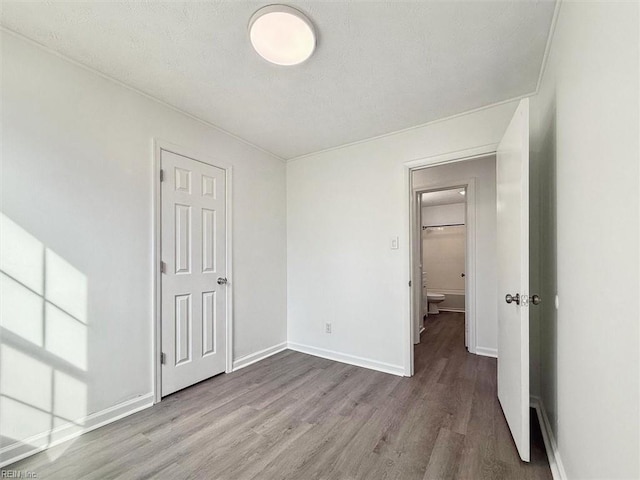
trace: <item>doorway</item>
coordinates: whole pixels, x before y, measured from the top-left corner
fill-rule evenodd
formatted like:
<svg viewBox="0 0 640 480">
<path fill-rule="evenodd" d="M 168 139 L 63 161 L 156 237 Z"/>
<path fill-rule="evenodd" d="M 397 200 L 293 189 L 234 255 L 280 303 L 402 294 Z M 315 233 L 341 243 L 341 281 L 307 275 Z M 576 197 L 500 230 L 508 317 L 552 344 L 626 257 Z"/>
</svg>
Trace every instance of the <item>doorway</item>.
<svg viewBox="0 0 640 480">
<path fill-rule="evenodd" d="M 466 186 L 423 192 L 419 194 L 420 224 L 420 239 L 419 243 L 421 274 L 421 291 L 419 333 L 424 332 L 427 323 L 436 319 L 441 312 L 454 312 L 461 313 L 466 322 L 465 314 L 466 292 L 466 250 L 467 238 L 466 215 Z M 464 345 L 468 348 L 468 334 L 465 334 Z M 466 324 L 464 331 L 469 332 Z"/>
<path fill-rule="evenodd" d="M 411 215 L 410 232 L 412 240 L 411 259 L 412 276 L 411 301 L 411 330 L 413 345 L 418 343 L 424 315 L 422 311 L 423 305 L 422 259 L 421 250 L 423 226 L 442 227 L 445 232 L 447 224 L 464 224 L 465 236 L 464 268 L 456 274 L 459 283 L 452 285 L 452 279 L 445 285 L 429 285 L 427 277 L 427 286 L 448 290 L 450 299 L 457 301 L 454 305 L 443 303 L 456 310 L 464 310 L 465 324 L 465 343 L 470 353 L 486 356 L 497 357 L 498 330 L 497 262 L 496 154 L 490 152 L 485 154 L 429 165 L 420 165 L 408 172 L 411 191 Z M 419 208 L 423 196 L 430 192 L 443 192 L 437 195 L 448 199 L 440 202 L 459 202 L 443 209 L 430 219 L 422 219 L 423 208 Z M 462 304 L 462 293 L 464 293 L 464 304 Z"/>
<path fill-rule="evenodd" d="M 156 199 L 156 256 L 158 267 L 156 274 L 155 297 L 156 316 L 155 394 L 157 402 L 162 397 L 229 370 L 231 365 L 231 278 L 230 252 L 231 240 L 229 224 L 230 214 L 230 168 L 172 146 L 157 145 L 155 162 L 157 170 Z"/>
<path fill-rule="evenodd" d="M 477 213 L 476 202 L 478 181 L 482 200 L 485 204 L 488 196 L 495 195 L 495 169 L 492 155 L 478 159 L 478 163 L 462 162 L 421 168 L 410 172 L 413 193 L 412 238 L 412 304 L 413 308 L 412 323 L 413 344 L 420 343 L 420 334 L 429 320 L 429 307 L 433 321 L 439 308 L 460 313 L 464 316 L 464 346 L 472 353 L 477 353 L 476 303 L 476 269 Z M 495 218 L 486 218 L 487 205 L 480 209 L 485 225 L 480 239 L 485 239 L 486 230 L 495 227 Z M 493 250 L 490 255 L 480 260 L 482 273 L 486 275 L 486 258 L 493 260 L 495 255 Z M 487 301 L 495 301 L 495 295 L 489 299 L 483 298 L 480 302 L 481 312 L 486 313 Z M 442 249 L 449 250 L 447 258 L 442 257 Z"/>
</svg>

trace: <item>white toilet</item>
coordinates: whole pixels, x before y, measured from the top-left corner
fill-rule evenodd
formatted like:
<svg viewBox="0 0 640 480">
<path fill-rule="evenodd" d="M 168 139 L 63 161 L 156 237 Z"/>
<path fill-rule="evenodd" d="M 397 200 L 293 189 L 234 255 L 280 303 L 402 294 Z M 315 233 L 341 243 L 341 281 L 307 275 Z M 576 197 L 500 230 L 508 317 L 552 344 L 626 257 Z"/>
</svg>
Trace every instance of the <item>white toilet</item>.
<svg viewBox="0 0 640 480">
<path fill-rule="evenodd" d="M 430 315 L 435 314 L 439 314 L 438 304 L 445 300 L 445 296 L 446 295 L 434 292 L 428 291 L 427 290 L 428 313 Z"/>
</svg>

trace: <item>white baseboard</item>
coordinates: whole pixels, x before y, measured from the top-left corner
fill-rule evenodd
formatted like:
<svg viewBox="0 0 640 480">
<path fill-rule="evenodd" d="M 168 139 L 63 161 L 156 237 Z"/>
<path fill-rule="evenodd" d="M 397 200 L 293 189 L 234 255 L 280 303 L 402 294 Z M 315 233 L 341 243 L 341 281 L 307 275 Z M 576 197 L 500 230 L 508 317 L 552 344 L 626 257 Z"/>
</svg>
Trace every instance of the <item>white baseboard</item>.
<svg viewBox="0 0 640 480">
<path fill-rule="evenodd" d="M 233 370 L 234 372 L 240 369 L 260 361 L 268 357 L 287 349 L 287 342 L 283 342 L 273 346 L 245 356 L 239 358 L 233 361 Z"/>
<path fill-rule="evenodd" d="M 77 437 L 83 434 L 154 405 L 154 393 L 148 393 L 87 416 L 72 423 L 71 422 L 7 446 L 0 449 L 0 468 L 39 452 Z"/>
<path fill-rule="evenodd" d="M 531 405 L 536 411 L 542 434 L 545 447 L 552 474 L 554 480 L 567 480 L 567 476 L 561 460 L 557 445 L 557 443 L 542 401 L 538 396 L 531 396 L 530 401 Z"/>
<path fill-rule="evenodd" d="M 474 352 L 478 355 L 490 357 L 494 358 L 498 358 L 498 353 L 497 349 L 484 347 L 476 346 L 476 351 Z"/>
<path fill-rule="evenodd" d="M 403 366 L 394 365 L 370 359 L 311 346 L 299 344 L 294 342 L 288 342 L 288 348 L 292 350 L 348 364 L 366 368 L 400 376 L 405 376 L 405 370 Z"/>
</svg>

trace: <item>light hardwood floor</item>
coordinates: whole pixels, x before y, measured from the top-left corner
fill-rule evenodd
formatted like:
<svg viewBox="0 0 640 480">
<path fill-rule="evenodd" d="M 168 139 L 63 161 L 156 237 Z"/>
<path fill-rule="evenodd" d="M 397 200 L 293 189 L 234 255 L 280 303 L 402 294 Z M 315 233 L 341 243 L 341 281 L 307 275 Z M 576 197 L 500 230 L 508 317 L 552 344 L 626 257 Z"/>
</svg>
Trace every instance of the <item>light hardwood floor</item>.
<svg viewBox="0 0 640 480">
<path fill-rule="evenodd" d="M 496 397 L 496 360 L 468 354 L 463 346 L 464 319 L 462 314 L 443 313 L 428 320 L 421 344 L 416 346 L 415 377 L 403 378 L 293 352 L 286 351 L 232 374 L 218 376 L 165 398 L 160 404 L 5 468 L 34 471 L 40 479 L 136 479 L 140 478 L 179 479 L 336 479 L 552 479 L 536 418 L 532 416 L 532 462 L 527 464 L 520 462 Z"/>
</svg>

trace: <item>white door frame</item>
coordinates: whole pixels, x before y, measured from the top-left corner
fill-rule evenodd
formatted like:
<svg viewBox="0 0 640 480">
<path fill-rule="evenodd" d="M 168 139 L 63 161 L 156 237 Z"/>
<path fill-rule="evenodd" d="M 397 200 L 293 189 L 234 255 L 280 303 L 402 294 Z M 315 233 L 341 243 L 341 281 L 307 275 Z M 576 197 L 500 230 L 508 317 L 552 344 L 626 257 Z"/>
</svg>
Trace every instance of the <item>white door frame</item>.
<svg viewBox="0 0 640 480">
<path fill-rule="evenodd" d="M 409 306 L 405 312 L 404 333 L 404 362 L 405 376 L 414 376 L 414 351 L 413 334 L 415 314 L 414 307 L 415 298 L 414 279 L 414 267 L 415 210 L 415 195 L 412 186 L 411 177 L 413 171 L 427 167 L 454 163 L 476 159 L 494 154 L 497 150 L 497 144 L 490 144 L 469 149 L 447 153 L 403 163 L 404 191 L 404 202 L 403 207 L 404 231 L 408 233 L 403 254 L 404 258 L 405 278 L 412 282 L 404 304 Z M 473 310 L 475 316 L 475 293 L 474 291 Z M 473 274 L 475 279 L 475 260 Z"/>
<path fill-rule="evenodd" d="M 475 178 L 469 178 L 453 181 L 437 182 L 413 189 L 414 223 L 417 218 L 417 207 L 421 194 L 458 188 L 466 188 L 465 204 L 465 342 L 470 353 L 476 353 L 477 340 L 476 335 L 476 214 L 476 185 Z M 412 293 L 416 309 L 418 297 L 422 303 L 422 271 L 419 279 L 416 271 L 412 283 Z M 420 229 L 413 228 L 415 255 L 420 254 L 422 237 L 421 226 L 414 225 Z M 414 310 L 412 331 L 414 344 L 419 343 L 419 315 Z M 432 165 L 420 169 L 434 167 Z"/>
<path fill-rule="evenodd" d="M 226 188 L 226 270 L 228 282 L 226 286 L 226 317 L 225 321 L 226 337 L 226 362 L 225 373 L 230 373 L 233 368 L 233 302 L 232 243 L 232 166 L 217 159 L 156 138 L 153 142 L 153 218 L 152 222 L 153 238 L 152 254 L 153 260 L 152 270 L 153 274 L 152 330 L 153 334 L 152 345 L 152 381 L 154 392 L 154 404 L 161 401 L 162 384 L 161 351 L 162 312 L 161 305 L 161 273 L 160 269 L 161 255 L 161 185 L 160 176 L 162 151 L 170 152 L 209 165 L 225 170 Z"/>
</svg>

